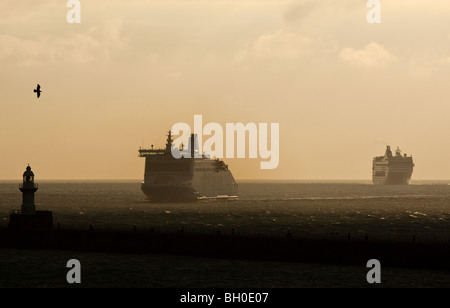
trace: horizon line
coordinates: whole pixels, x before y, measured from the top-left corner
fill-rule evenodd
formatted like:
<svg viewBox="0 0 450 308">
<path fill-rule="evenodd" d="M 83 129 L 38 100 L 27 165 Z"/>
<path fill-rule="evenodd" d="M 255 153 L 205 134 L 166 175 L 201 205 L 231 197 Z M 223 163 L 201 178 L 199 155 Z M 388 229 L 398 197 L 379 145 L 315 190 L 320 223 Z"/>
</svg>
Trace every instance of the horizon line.
<svg viewBox="0 0 450 308">
<path fill-rule="evenodd" d="M 372 178 L 353 178 L 347 179 L 331 178 L 333 179 L 325 178 L 269 178 L 265 179 L 249 178 L 240 178 L 235 181 L 372 181 Z M 73 178 L 75 179 L 61 178 L 58 179 L 54 178 L 50 178 L 48 179 L 37 179 L 36 183 L 40 181 L 40 180 L 45 181 L 138 181 L 142 182 L 144 180 L 142 179 L 118 178 L 105 179 L 99 178 L 92 179 L 86 178 Z M 443 179 L 435 178 L 425 178 L 423 179 L 411 179 L 410 182 L 421 181 L 450 181 L 450 179 L 442 178 Z M 16 181 L 20 182 L 21 180 L 20 178 L 10 179 L 6 178 L 2 179 L 0 177 L 0 181 Z"/>
</svg>

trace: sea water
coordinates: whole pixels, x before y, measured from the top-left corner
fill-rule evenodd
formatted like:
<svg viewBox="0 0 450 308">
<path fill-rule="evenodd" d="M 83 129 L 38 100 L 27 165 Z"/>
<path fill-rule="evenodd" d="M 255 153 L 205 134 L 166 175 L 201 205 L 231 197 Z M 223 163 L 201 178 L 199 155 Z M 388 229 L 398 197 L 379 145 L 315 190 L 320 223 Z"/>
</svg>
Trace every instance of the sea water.
<svg viewBox="0 0 450 308">
<path fill-rule="evenodd" d="M 35 195 L 36 209 L 53 211 L 54 222 L 60 226 L 129 227 L 155 227 L 171 229 L 234 230 L 277 233 L 289 231 L 319 234 L 386 234 L 394 237 L 441 238 L 450 238 L 450 185 L 445 181 L 416 181 L 407 186 L 376 186 L 366 181 L 239 181 L 239 200 L 207 200 L 189 203 L 153 203 L 148 201 L 140 190 L 140 181 L 39 181 L 39 188 Z M 65 280 L 65 262 L 71 258 L 79 258 L 83 267 L 84 286 L 175 287 L 290 287 L 367 286 L 365 263 L 359 266 L 340 266 L 235 260 L 218 260 L 176 256 L 104 254 L 94 253 L 60 252 L 3 249 L 0 253 L 0 286 L 63 286 L 67 284 Z M 450 286 L 450 274 L 445 272 L 395 268 L 384 270 L 383 286 Z M 21 209 L 21 194 L 16 181 L 0 181 L 0 225 L 7 226 L 9 211 Z"/>
</svg>

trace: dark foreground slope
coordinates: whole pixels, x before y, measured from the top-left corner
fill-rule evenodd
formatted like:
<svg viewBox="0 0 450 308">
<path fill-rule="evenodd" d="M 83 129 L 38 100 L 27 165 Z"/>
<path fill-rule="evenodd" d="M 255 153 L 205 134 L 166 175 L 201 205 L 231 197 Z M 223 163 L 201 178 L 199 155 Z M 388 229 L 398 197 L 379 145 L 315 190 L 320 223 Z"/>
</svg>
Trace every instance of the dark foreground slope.
<svg viewBox="0 0 450 308">
<path fill-rule="evenodd" d="M 417 240 L 413 237 L 409 239 L 390 239 L 372 238 L 367 235 L 357 238 L 350 235 L 321 236 L 286 234 L 235 234 L 233 230 L 227 233 L 212 230 L 208 232 L 164 231 L 152 229 L 138 230 L 131 228 L 126 230 L 98 229 L 60 229 L 20 230 L 0 228 L 0 247 L 11 248 L 65 250 L 95 252 L 131 253 L 136 254 L 158 253 L 215 258 L 234 259 L 248 259 L 266 261 L 306 262 L 331 264 L 364 265 L 371 259 L 378 259 L 384 266 L 450 270 L 450 242 L 446 240 Z"/>
</svg>

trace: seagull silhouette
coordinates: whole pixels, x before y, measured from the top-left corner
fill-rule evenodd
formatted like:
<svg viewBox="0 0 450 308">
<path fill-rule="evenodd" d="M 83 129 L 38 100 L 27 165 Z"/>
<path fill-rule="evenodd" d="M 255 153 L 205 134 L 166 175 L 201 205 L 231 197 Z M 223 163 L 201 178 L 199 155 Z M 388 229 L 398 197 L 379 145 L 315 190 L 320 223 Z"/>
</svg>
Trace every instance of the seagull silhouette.
<svg viewBox="0 0 450 308">
<path fill-rule="evenodd" d="M 37 92 L 37 98 L 39 98 L 40 97 L 40 93 L 43 91 L 40 90 L 40 86 L 41 85 L 37 84 L 37 88 L 33 90 L 36 94 Z"/>
</svg>

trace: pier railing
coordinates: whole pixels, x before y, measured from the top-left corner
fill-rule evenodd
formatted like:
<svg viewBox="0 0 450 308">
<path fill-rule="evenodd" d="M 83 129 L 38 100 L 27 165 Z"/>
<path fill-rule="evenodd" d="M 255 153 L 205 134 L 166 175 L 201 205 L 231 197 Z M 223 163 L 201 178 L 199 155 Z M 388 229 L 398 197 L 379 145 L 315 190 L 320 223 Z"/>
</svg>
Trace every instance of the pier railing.
<svg viewBox="0 0 450 308">
<path fill-rule="evenodd" d="M 92 224 L 86 225 L 70 225 L 55 223 L 54 229 L 79 231 L 106 232 L 121 232 L 140 233 L 171 234 L 191 236 L 207 236 L 230 237 L 245 238 L 249 239 L 253 238 L 272 239 L 288 239 L 311 240 L 334 241 L 347 241 L 395 243 L 400 244 L 412 243 L 432 245 L 450 245 L 450 236 L 405 234 L 403 235 L 383 233 L 318 233 L 299 231 L 251 231 L 240 228 L 214 228 L 190 227 L 184 226 L 178 227 L 156 226 L 116 225 L 109 225 L 105 224 L 99 225 Z"/>
</svg>

